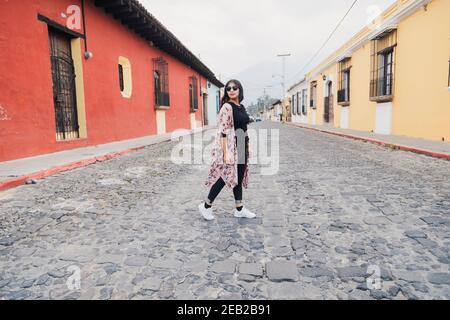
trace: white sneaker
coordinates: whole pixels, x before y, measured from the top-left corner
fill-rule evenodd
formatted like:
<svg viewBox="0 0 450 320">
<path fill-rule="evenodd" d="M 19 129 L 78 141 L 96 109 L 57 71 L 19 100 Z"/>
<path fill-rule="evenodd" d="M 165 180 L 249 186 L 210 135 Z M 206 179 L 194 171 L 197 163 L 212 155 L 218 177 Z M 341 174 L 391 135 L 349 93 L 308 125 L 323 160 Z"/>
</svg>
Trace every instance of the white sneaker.
<svg viewBox="0 0 450 320">
<path fill-rule="evenodd" d="M 213 213 L 212 208 L 205 208 L 204 203 L 201 203 L 198 207 L 200 212 L 204 219 L 210 221 L 215 219 Z"/>
<path fill-rule="evenodd" d="M 256 217 L 256 214 L 250 211 L 245 207 L 240 211 L 239 211 L 236 209 L 235 208 L 234 216 L 238 218 L 245 218 L 252 219 Z"/>
</svg>

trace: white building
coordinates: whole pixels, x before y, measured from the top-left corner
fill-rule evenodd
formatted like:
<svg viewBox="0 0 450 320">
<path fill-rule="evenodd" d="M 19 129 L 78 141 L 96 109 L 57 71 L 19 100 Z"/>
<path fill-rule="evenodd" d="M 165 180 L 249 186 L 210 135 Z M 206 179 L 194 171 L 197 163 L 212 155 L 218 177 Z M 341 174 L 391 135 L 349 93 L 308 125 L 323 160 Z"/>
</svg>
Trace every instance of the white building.
<svg viewBox="0 0 450 320">
<path fill-rule="evenodd" d="M 289 88 L 288 93 L 291 98 L 291 106 L 292 122 L 297 123 L 301 123 L 308 124 L 308 107 L 309 103 L 308 94 L 308 82 L 305 78 L 303 80 Z"/>
</svg>

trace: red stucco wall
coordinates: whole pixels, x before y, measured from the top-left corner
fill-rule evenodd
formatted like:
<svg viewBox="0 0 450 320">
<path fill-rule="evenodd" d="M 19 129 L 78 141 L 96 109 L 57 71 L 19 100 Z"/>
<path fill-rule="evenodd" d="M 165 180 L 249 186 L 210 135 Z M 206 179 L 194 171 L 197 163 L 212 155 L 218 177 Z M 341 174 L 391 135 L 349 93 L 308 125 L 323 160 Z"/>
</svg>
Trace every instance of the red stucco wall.
<svg viewBox="0 0 450 320">
<path fill-rule="evenodd" d="M 86 14 L 89 50 L 94 54 L 93 59 L 83 61 L 87 131 L 88 138 L 71 141 L 56 141 L 50 57 L 47 25 L 36 18 L 39 13 L 65 26 L 65 19 L 61 15 L 70 4 L 81 5 L 81 1 L 49 0 L 30 0 L 12 1 L 0 0 L 0 64 L 3 68 L 0 77 L 0 161 L 9 160 L 84 146 L 104 143 L 148 135 L 156 134 L 156 118 L 154 108 L 154 101 L 152 59 L 161 55 L 168 61 L 171 107 L 166 114 L 166 128 L 169 132 L 179 128 L 190 128 L 189 99 L 189 77 L 194 74 L 201 79 L 202 88 L 206 86 L 206 80 L 189 67 L 172 57 L 151 46 L 143 39 L 101 9 L 94 6 L 92 1 L 86 1 Z M 133 92 L 131 99 L 123 98 L 119 90 L 117 65 L 119 56 L 124 56 L 130 60 L 132 67 Z M 201 102 L 195 118 L 200 121 L 202 113 Z"/>
</svg>

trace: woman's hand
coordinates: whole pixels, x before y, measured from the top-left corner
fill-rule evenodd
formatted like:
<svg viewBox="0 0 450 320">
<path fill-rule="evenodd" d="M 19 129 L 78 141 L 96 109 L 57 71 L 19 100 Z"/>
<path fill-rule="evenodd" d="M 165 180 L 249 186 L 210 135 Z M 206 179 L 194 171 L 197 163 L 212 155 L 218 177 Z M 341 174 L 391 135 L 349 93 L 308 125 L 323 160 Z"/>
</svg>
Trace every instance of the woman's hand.
<svg viewBox="0 0 450 320">
<path fill-rule="evenodd" d="M 232 164 L 228 156 L 227 139 L 227 137 L 222 137 L 221 141 L 223 153 L 223 162 L 228 165 Z"/>
</svg>

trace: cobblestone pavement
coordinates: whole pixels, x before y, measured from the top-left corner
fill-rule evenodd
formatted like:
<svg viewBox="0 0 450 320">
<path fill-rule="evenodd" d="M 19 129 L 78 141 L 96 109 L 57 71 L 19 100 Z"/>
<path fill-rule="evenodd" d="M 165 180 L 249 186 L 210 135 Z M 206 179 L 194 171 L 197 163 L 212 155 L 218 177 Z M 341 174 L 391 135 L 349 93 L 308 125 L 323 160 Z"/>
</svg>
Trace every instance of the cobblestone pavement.
<svg viewBox="0 0 450 320">
<path fill-rule="evenodd" d="M 207 165 L 176 165 L 170 161 L 170 153 L 176 142 L 162 143 L 125 156 L 45 178 L 34 185 L 28 185 L 0 193 L 0 299 L 390 299 L 450 299 L 450 162 L 407 152 L 390 150 L 374 145 L 275 123 L 257 123 L 257 127 L 280 129 L 280 171 L 274 176 L 259 175 L 259 166 L 252 166 L 250 188 L 244 191 L 244 199 L 249 208 L 259 214 L 255 220 L 240 220 L 232 217 L 233 199 L 231 190 L 224 190 L 214 205 L 217 220 L 205 222 L 197 211 L 197 206 L 206 195 L 207 189 L 201 185 L 206 177 Z M 380 268 L 381 283 L 369 272 Z M 76 288 L 77 270 L 80 271 L 81 289 Z M 71 291 L 66 283 L 75 284 Z"/>
</svg>

